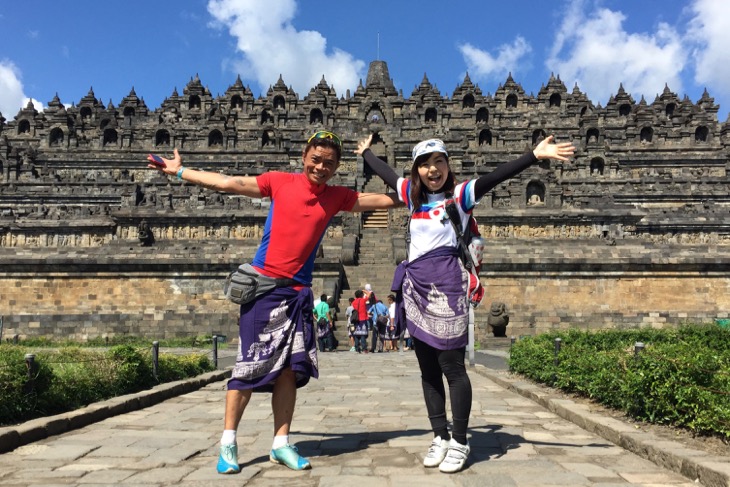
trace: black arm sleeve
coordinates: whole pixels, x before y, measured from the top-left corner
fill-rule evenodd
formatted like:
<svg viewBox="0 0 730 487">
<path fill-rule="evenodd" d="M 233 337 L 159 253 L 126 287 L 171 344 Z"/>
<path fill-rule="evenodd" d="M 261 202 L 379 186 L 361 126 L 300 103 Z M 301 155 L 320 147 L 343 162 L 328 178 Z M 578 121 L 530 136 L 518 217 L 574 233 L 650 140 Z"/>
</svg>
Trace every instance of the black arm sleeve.
<svg viewBox="0 0 730 487">
<path fill-rule="evenodd" d="M 362 154 L 365 161 L 375 173 L 377 175 L 392 189 L 396 190 L 397 188 L 398 175 L 388 164 L 377 157 L 373 153 L 370 149 L 366 149 Z"/>
<path fill-rule="evenodd" d="M 495 170 L 476 179 L 474 188 L 476 200 L 481 198 L 500 183 L 514 176 L 527 168 L 538 160 L 531 150 L 515 160 L 502 164 Z"/>
</svg>

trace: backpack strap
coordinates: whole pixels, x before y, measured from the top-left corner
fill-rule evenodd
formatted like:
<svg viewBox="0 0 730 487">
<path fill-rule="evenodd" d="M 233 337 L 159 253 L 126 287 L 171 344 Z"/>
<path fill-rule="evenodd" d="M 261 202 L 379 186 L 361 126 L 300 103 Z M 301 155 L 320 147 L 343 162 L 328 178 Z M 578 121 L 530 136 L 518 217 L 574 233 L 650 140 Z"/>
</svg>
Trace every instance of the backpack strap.
<svg viewBox="0 0 730 487">
<path fill-rule="evenodd" d="M 410 228 L 410 224 L 412 217 L 412 213 L 409 213 L 405 223 L 404 230 L 404 236 L 406 256 L 406 259 L 408 259 L 410 248 L 411 239 Z"/>
<path fill-rule="evenodd" d="M 446 199 L 445 210 L 453 227 L 456 234 L 462 261 L 466 269 L 471 272 L 476 266 L 469 251 L 465 233 L 463 229 L 458 209 L 452 194 L 446 193 Z M 469 230 L 467 227 L 467 233 Z"/>
</svg>

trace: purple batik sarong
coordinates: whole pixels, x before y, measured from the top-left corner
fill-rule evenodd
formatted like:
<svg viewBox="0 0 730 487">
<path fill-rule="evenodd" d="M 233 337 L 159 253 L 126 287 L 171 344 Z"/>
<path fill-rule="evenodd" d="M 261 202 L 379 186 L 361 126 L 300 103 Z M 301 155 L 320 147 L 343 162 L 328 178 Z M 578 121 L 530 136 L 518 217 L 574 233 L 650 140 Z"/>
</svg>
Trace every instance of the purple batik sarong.
<svg viewBox="0 0 730 487">
<path fill-rule="evenodd" d="M 369 332 L 368 331 L 368 327 L 369 321 L 367 320 L 362 320 L 364 321 L 359 321 L 356 325 L 355 323 L 355 328 L 352 334 L 354 336 L 368 336 Z"/>
<path fill-rule="evenodd" d="M 291 367 L 295 373 L 297 388 L 306 385 L 311 377 L 318 378 L 318 367 L 316 341 L 312 314 L 313 310 L 313 296 L 309 286 L 299 290 L 287 287 L 273 289 L 252 302 L 242 305 L 239 323 L 239 348 L 235 366 L 228 384 L 229 389 L 243 390 L 252 389 L 256 392 L 271 392 L 276 379 L 284 369 Z"/>
<path fill-rule="evenodd" d="M 397 269 L 392 288 L 399 288 L 401 293 L 400 297 L 405 313 L 406 325 L 411 336 L 439 350 L 450 350 L 466 347 L 468 340 L 469 305 L 468 300 L 468 274 L 461 264 L 455 248 L 440 247 L 425 254 L 412 262 L 405 262 Z"/>
</svg>

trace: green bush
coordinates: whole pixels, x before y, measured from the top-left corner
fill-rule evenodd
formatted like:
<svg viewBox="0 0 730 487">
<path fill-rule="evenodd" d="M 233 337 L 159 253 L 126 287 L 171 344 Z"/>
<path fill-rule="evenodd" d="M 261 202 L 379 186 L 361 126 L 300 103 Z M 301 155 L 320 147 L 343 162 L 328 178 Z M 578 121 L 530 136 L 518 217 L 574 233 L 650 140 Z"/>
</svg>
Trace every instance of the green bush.
<svg viewBox="0 0 730 487">
<path fill-rule="evenodd" d="M 117 335 L 108 337 L 97 337 L 81 342 L 74 340 L 68 340 L 45 337 L 32 337 L 21 339 L 18 344 L 27 347 L 42 348 L 80 347 L 87 348 L 105 348 L 120 345 L 128 345 L 138 347 L 146 347 L 151 345 L 150 339 L 143 337 L 131 335 Z M 199 335 L 197 336 L 176 337 L 161 339 L 157 340 L 161 347 L 169 348 L 173 347 L 178 348 L 191 348 L 204 346 L 207 347 L 212 343 L 212 335 Z M 227 343 L 219 343 L 219 348 L 227 348 Z"/>
<path fill-rule="evenodd" d="M 524 338 L 514 344 L 509 361 L 510 369 L 534 380 L 591 398 L 605 405 L 621 410 L 638 419 L 684 427 L 701 434 L 716 434 L 730 439 L 730 330 L 710 325 L 693 325 L 670 330 L 637 329 L 604 331 L 593 333 L 574 330 L 550 333 Z M 558 366 L 554 364 L 556 338 L 561 338 Z M 634 354 L 635 342 L 643 342 L 645 347 L 639 355 Z"/>
<path fill-rule="evenodd" d="M 0 360 L 0 424 L 6 424 L 14 422 L 20 418 L 24 418 L 27 411 L 35 410 L 38 406 L 39 399 L 47 389 L 52 379 L 52 372 L 49 366 L 42 361 L 35 360 L 36 370 L 32 372 L 30 378 L 25 360 L 27 350 L 21 347 L 8 345 L 1 347 Z"/>
<path fill-rule="evenodd" d="M 123 394 L 130 391 L 140 390 L 149 387 L 155 383 L 150 359 L 145 357 L 141 351 L 129 345 L 119 345 L 110 349 L 107 353 L 108 357 L 117 365 L 117 381 L 116 390 L 117 394 Z"/>
<path fill-rule="evenodd" d="M 533 337 L 527 337 L 518 341 L 512 346 L 509 363 L 512 371 L 520 373 L 540 383 L 552 384 L 556 373 L 556 369 L 553 365 L 554 360 L 553 343 L 551 339 L 546 335 L 540 335 Z"/>
<path fill-rule="evenodd" d="M 199 375 L 208 371 L 213 370 L 213 365 L 210 359 L 205 354 L 176 355 L 170 354 L 160 354 L 158 361 L 158 379 L 160 383 L 169 382 Z"/>
<path fill-rule="evenodd" d="M 119 345 L 104 351 L 72 347 L 34 351 L 36 367 L 32 380 L 28 380 L 28 373 L 24 358 L 29 349 L 22 346 L 0 345 L 0 424 L 6 425 L 37 417 L 65 412 L 116 396 L 140 391 L 159 383 L 185 379 L 212 370 L 213 366 L 207 355 L 198 353 L 182 355 L 160 354 L 158 376 L 154 378 L 151 348 L 136 349 L 130 345 Z"/>
<path fill-rule="evenodd" d="M 696 347 L 698 342 L 665 343 L 648 347 L 635 362 L 634 369 L 626 376 L 627 388 L 635 394 L 636 406 L 626 410 L 635 417 L 653 422 L 685 426 L 699 433 L 719 433 L 730 438 L 730 351 Z"/>
</svg>

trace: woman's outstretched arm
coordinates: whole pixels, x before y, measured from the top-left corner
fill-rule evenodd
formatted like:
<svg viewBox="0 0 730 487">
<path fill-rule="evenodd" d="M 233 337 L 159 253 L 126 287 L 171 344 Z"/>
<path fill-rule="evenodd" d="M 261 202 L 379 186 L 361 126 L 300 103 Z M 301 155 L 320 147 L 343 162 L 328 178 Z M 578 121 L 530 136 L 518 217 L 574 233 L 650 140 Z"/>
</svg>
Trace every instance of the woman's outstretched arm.
<svg viewBox="0 0 730 487">
<path fill-rule="evenodd" d="M 363 140 L 358 143 L 358 149 L 354 151 L 357 155 L 362 155 L 365 161 L 375 173 L 377 175 L 392 189 L 397 189 L 397 182 L 399 177 L 395 171 L 384 161 L 375 156 L 369 148 L 372 142 L 372 133 L 368 138 Z"/>
<path fill-rule="evenodd" d="M 475 182 L 475 197 L 477 200 L 481 198 L 489 191 L 502 182 L 513 177 L 534 163 L 541 159 L 555 159 L 563 161 L 568 161 L 570 156 L 574 154 L 575 148 L 571 142 L 560 143 L 556 144 L 552 143 L 554 136 L 550 135 L 539 143 L 533 151 L 527 153 L 512 161 L 501 165 L 493 171 L 478 178 Z"/>
</svg>

